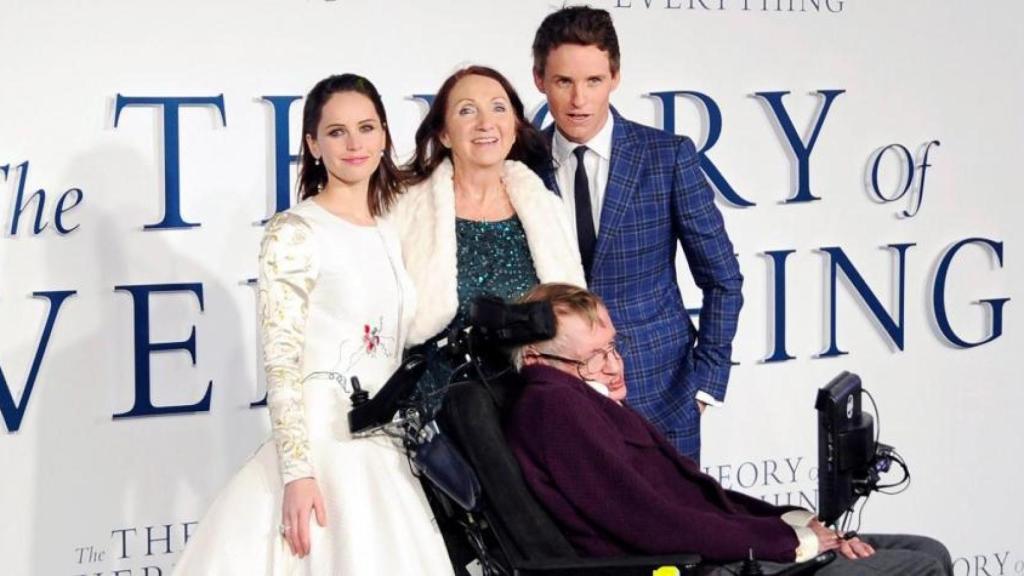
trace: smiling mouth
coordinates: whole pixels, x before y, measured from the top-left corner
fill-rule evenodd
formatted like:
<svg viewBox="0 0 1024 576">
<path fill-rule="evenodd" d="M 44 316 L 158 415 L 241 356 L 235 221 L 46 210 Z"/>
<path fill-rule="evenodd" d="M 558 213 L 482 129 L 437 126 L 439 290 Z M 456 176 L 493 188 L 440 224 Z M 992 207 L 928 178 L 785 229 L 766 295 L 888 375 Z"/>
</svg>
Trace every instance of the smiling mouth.
<svg viewBox="0 0 1024 576">
<path fill-rule="evenodd" d="M 482 145 L 490 145 L 498 143 L 498 137 L 489 137 L 487 138 L 477 138 L 472 140 L 473 144 Z"/>
</svg>

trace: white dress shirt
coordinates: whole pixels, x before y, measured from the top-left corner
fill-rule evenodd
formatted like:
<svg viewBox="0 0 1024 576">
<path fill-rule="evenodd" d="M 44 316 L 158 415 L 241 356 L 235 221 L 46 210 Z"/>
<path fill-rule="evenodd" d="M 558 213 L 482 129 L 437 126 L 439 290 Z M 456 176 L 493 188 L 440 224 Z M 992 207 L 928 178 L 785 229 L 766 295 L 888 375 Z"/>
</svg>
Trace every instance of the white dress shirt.
<svg viewBox="0 0 1024 576">
<path fill-rule="evenodd" d="M 584 156 L 584 165 L 587 172 L 595 234 L 600 235 L 600 217 L 609 174 L 614 118 L 609 112 L 607 120 L 599 132 L 587 142 L 582 144 L 572 142 L 565 138 L 559 130 L 555 129 L 552 145 L 552 152 L 556 165 L 556 179 L 569 219 L 573 236 L 577 234 L 575 217 L 576 213 L 574 187 L 577 161 L 573 152 L 579 145 L 585 145 L 588 149 Z"/>
</svg>

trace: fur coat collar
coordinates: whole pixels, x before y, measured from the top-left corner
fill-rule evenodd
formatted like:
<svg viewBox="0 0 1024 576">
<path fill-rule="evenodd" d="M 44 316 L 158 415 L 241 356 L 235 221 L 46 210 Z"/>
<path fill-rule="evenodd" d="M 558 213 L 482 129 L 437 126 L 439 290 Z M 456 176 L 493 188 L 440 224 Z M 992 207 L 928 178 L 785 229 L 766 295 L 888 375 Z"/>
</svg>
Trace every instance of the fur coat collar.
<svg viewBox="0 0 1024 576">
<path fill-rule="evenodd" d="M 404 263 L 417 291 L 417 309 L 407 339 L 408 345 L 419 344 L 433 337 L 446 327 L 455 316 L 458 307 L 454 185 L 452 163 L 447 159 L 437 168 L 429 179 L 409 188 L 398 200 L 389 218 L 397 229 L 401 240 Z M 504 179 L 510 200 L 523 226 L 537 276 L 541 282 L 564 282 L 585 287 L 584 276 L 577 245 L 560 198 L 545 187 L 541 179 L 525 165 L 516 161 L 506 161 Z"/>
</svg>

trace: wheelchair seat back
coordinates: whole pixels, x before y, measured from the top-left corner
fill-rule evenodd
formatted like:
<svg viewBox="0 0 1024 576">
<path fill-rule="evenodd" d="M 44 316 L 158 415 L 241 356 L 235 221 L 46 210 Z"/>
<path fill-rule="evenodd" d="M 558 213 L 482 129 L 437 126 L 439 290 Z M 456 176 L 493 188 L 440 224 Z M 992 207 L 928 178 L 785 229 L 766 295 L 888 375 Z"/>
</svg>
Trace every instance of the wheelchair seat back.
<svg viewBox="0 0 1024 576">
<path fill-rule="evenodd" d="M 542 506 L 536 501 L 524 480 L 519 466 L 506 441 L 502 428 L 503 415 L 509 410 L 518 397 L 523 385 L 521 377 L 512 370 L 506 370 L 485 382 L 467 380 L 456 383 L 449 389 L 441 414 L 441 425 L 450 435 L 476 472 L 482 488 L 485 503 L 484 514 L 493 528 L 504 551 L 512 561 L 578 558 L 577 554 Z"/>
</svg>

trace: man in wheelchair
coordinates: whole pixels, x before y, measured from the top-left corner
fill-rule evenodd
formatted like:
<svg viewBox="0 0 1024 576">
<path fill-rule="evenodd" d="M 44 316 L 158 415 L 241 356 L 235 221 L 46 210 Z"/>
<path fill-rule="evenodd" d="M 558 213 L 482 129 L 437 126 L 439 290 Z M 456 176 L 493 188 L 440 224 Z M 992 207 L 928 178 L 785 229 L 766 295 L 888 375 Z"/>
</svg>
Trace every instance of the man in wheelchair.
<svg viewBox="0 0 1024 576">
<path fill-rule="evenodd" d="M 832 549 L 838 557 L 818 574 L 953 574 L 950 556 L 944 545 L 930 538 L 905 535 L 844 536 L 822 525 L 809 510 L 777 506 L 721 487 L 712 477 L 702 473 L 694 462 L 679 454 L 650 423 L 624 403 L 628 381 L 619 351 L 624 345 L 599 297 L 573 285 L 549 284 L 536 287 L 523 300 L 527 302 L 549 302 L 555 314 L 555 337 L 512 349 L 512 361 L 521 368 L 523 387 L 504 420 L 505 435 L 529 488 L 581 556 L 601 557 L 693 553 L 722 566 L 711 574 L 738 573 L 739 563 L 751 554 L 769 567 L 809 560 Z"/>
</svg>

